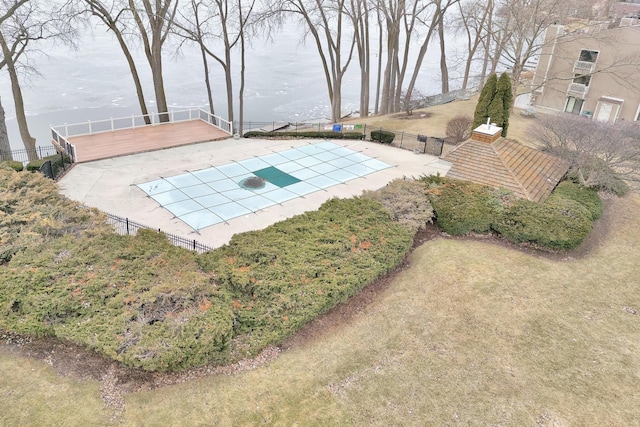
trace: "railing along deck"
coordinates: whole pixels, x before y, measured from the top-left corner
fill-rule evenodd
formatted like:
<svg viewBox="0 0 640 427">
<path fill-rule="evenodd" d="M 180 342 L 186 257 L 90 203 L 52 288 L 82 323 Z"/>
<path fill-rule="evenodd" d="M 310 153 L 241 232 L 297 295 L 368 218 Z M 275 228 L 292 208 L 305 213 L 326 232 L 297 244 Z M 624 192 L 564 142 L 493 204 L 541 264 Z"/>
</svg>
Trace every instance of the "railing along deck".
<svg viewBox="0 0 640 427">
<path fill-rule="evenodd" d="M 79 155 L 78 145 L 81 144 L 86 147 L 91 145 L 108 144 L 114 149 L 113 156 L 135 153 L 127 150 L 115 151 L 116 146 L 122 146 L 124 142 L 118 141 L 114 137 L 111 144 L 103 137 L 99 137 L 103 134 L 118 132 L 119 139 L 129 139 L 139 145 L 139 141 L 145 134 L 152 138 L 157 139 L 166 133 L 169 138 L 174 127 L 179 124 L 185 126 L 190 122 L 199 122 L 217 129 L 220 134 L 230 136 L 233 131 L 233 124 L 200 108 L 191 108 L 193 109 L 171 111 L 164 113 L 157 113 L 87 122 L 54 126 L 51 129 L 53 143 L 64 151 L 75 161 L 82 161 L 95 160 L 96 158 Z M 157 148 L 167 148 L 168 144 L 159 144 Z M 195 140 L 190 142 L 202 142 L 202 140 Z M 103 156 L 111 157 L 106 152 Z"/>
</svg>

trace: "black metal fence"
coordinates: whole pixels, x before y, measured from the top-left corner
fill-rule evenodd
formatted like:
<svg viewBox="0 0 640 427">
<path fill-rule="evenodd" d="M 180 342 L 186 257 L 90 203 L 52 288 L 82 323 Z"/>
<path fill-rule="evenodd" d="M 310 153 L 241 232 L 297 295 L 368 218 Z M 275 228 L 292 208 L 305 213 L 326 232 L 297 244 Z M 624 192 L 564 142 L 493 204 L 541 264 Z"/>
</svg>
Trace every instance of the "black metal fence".
<svg viewBox="0 0 640 427">
<path fill-rule="evenodd" d="M 395 136 L 391 145 L 395 147 L 412 151 L 415 153 L 420 153 L 438 156 L 442 154 L 445 138 L 417 134 L 401 131 L 392 130 L 364 124 L 350 123 L 316 123 L 276 122 L 244 122 L 243 129 L 244 132 L 253 131 L 258 131 L 267 133 L 290 132 L 296 133 L 309 132 L 324 132 L 347 133 L 357 132 L 362 134 L 362 139 L 372 141 L 371 134 L 372 131 L 383 131 L 393 133 Z"/>
<path fill-rule="evenodd" d="M 11 160 L 18 161 L 26 165 L 30 160 L 35 158 L 40 159 L 49 156 L 57 154 L 56 148 L 52 145 L 50 146 L 39 146 L 32 150 L 22 149 L 12 150 L 10 151 L 0 150 L 0 161 L 6 161 Z"/>
<path fill-rule="evenodd" d="M 201 253 L 213 250 L 214 248 L 201 243 L 196 240 L 189 239 L 170 233 L 162 232 L 161 229 L 148 226 L 138 223 L 127 218 L 121 217 L 110 213 L 106 213 L 109 224 L 113 225 L 117 232 L 122 235 L 136 235 L 138 230 L 143 229 L 153 230 L 164 234 L 173 245 Z"/>
</svg>

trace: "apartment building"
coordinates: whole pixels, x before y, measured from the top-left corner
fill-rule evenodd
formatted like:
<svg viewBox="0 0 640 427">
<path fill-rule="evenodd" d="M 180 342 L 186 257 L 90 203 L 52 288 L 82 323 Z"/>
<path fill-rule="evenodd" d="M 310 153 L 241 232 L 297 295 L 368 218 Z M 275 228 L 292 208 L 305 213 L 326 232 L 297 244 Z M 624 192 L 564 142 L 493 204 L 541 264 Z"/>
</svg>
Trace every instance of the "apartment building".
<svg viewBox="0 0 640 427">
<path fill-rule="evenodd" d="M 609 22 L 587 23 L 568 25 L 552 25 L 547 30 L 533 82 L 533 105 L 541 109 L 578 114 L 603 122 L 613 123 L 619 120 L 640 121 L 640 19 L 636 16 L 613 19 Z"/>
</svg>

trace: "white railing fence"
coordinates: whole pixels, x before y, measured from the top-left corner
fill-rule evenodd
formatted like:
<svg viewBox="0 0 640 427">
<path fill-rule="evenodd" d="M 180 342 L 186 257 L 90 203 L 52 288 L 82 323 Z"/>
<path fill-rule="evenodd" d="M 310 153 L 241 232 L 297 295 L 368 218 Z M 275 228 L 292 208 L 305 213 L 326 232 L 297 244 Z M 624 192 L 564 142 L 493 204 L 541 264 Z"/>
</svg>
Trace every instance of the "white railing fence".
<svg viewBox="0 0 640 427">
<path fill-rule="evenodd" d="M 107 132 L 112 132 L 117 130 L 132 129 L 147 126 L 151 126 L 176 123 L 197 120 L 201 120 L 233 135 L 233 127 L 231 123 L 200 108 L 191 108 L 186 110 L 174 110 L 164 113 L 153 113 L 145 115 L 133 115 L 129 117 L 113 118 L 96 121 L 90 121 L 82 123 L 66 124 L 52 127 L 52 131 L 65 138 L 76 136 L 90 135 Z"/>
</svg>

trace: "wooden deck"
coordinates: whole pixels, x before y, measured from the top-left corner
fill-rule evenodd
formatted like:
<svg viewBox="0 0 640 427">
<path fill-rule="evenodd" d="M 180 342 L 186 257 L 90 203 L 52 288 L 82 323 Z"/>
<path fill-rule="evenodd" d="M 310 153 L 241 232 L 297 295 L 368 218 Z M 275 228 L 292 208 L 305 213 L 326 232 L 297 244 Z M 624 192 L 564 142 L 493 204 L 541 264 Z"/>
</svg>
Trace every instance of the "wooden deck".
<svg viewBox="0 0 640 427">
<path fill-rule="evenodd" d="M 231 136 L 226 132 L 201 120 L 193 120 L 184 122 L 162 124 L 114 131 L 82 136 L 68 137 L 69 142 L 75 145 L 76 162 L 80 163 L 121 156 L 210 141 L 225 139 Z"/>
</svg>

